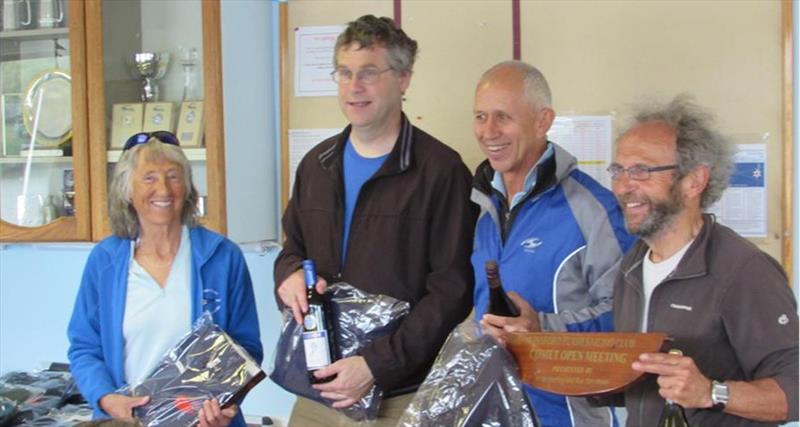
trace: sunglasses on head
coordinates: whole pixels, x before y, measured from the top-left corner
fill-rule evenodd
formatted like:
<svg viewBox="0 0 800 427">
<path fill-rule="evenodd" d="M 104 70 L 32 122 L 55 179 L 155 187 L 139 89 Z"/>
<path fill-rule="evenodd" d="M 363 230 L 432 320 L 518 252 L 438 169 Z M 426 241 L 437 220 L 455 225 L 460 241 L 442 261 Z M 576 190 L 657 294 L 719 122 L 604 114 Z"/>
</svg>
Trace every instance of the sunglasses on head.
<svg viewBox="0 0 800 427">
<path fill-rule="evenodd" d="M 171 132 L 161 130 L 163 131 L 143 132 L 132 135 L 126 142 L 123 148 L 123 152 L 135 146 L 147 143 L 152 138 L 157 138 L 160 142 L 177 146 L 180 145 L 176 135 Z"/>
</svg>

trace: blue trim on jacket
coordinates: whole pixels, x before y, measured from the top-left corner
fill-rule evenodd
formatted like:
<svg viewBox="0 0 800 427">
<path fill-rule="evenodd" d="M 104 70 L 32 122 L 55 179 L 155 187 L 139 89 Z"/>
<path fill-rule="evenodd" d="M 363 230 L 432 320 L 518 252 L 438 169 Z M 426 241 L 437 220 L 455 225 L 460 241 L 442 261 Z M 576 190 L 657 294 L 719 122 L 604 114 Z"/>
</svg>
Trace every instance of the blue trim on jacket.
<svg viewBox="0 0 800 427">
<path fill-rule="evenodd" d="M 98 243 L 91 252 L 87 261 L 67 332 L 70 343 L 68 353 L 72 373 L 83 395 L 95 410 L 94 418 L 109 417 L 99 407 L 99 399 L 125 385 L 124 370 L 124 340 L 122 332 L 131 244 L 130 240 L 112 236 Z M 233 242 L 218 234 L 202 227 L 190 228 L 192 271 L 192 323 L 202 314 L 204 307 L 203 290 L 215 294 L 217 311 L 213 314 L 214 321 L 245 349 L 260 364 L 263 358 L 258 319 L 251 278 L 241 250 Z M 241 412 L 231 425 L 245 425 Z"/>
</svg>

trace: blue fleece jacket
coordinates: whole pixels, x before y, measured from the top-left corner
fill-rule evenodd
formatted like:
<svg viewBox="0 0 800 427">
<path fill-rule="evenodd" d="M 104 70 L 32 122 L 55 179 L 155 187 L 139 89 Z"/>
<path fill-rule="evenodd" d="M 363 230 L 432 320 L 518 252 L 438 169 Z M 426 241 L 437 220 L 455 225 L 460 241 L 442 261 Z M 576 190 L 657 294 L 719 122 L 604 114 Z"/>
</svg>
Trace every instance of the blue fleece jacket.
<svg viewBox="0 0 800 427">
<path fill-rule="evenodd" d="M 99 407 L 99 399 L 125 385 L 124 364 L 124 341 L 122 329 L 126 297 L 131 241 L 112 236 L 98 243 L 93 249 L 87 261 L 68 329 L 70 345 L 68 352 L 72 373 L 82 394 L 95 410 L 94 418 L 109 417 Z M 201 227 L 190 228 L 191 264 L 192 322 L 202 314 L 207 302 L 214 304 L 213 317 L 215 322 L 243 347 L 260 363 L 263 355 L 254 295 L 250 275 L 241 251 L 233 242 L 218 234 Z M 241 413 L 231 425 L 245 425 Z"/>
</svg>

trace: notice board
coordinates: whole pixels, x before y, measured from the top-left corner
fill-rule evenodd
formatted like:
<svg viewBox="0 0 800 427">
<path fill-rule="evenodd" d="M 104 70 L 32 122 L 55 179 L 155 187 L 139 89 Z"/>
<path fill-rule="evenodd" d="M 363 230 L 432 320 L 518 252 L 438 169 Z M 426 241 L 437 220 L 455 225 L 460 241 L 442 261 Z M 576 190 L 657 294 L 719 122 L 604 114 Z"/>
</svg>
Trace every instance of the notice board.
<svg viewBox="0 0 800 427">
<path fill-rule="evenodd" d="M 557 115 L 612 115 L 615 135 L 630 107 L 646 98 L 667 100 L 684 91 L 695 95 L 697 102 L 713 111 L 721 133 L 734 136 L 759 135 L 758 142 L 766 143 L 767 236 L 750 240 L 791 269 L 792 192 L 791 79 L 791 1 L 755 0 L 642 1 L 614 0 L 586 1 L 536 1 L 498 0 L 476 1 L 436 0 L 365 0 L 359 1 L 293 0 L 281 5 L 283 206 L 288 201 L 288 129 L 341 129 L 347 124 L 335 96 L 297 97 L 293 96 L 294 32 L 300 27 L 343 25 L 365 14 L 393 17 L 419 45 L 419 54 L 403 107 L 412 122 L 457 150 L 472 170 L 483 158 L 472 133 L 472 107 L 475 86 L 482 72 L 494 64 L 515 57 L 539 67 L 550 83 Z"/>
</svg>

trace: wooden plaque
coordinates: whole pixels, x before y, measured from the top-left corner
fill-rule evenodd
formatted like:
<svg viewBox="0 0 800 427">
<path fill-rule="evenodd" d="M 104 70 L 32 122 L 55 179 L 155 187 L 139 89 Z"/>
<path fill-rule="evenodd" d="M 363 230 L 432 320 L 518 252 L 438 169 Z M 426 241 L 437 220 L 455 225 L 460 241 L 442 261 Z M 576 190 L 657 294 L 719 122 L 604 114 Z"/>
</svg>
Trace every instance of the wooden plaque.
<svg viewBox="0 0 800 427">
<path fill-rule="evenodd" d="M 631 363 L 636 360 L 641 353 L 659 351 L 667 336 L 662 333 L 568 333 L 542 332 L 540 333 L 515 333 L 507 340 L 509 349 L 517 360 L 523 381 L 533 387 L 554 393 L 572 396 L 585 396 L 616 392 L 638 379 L 642 374 L 631 369 Z"/>
</svg>

